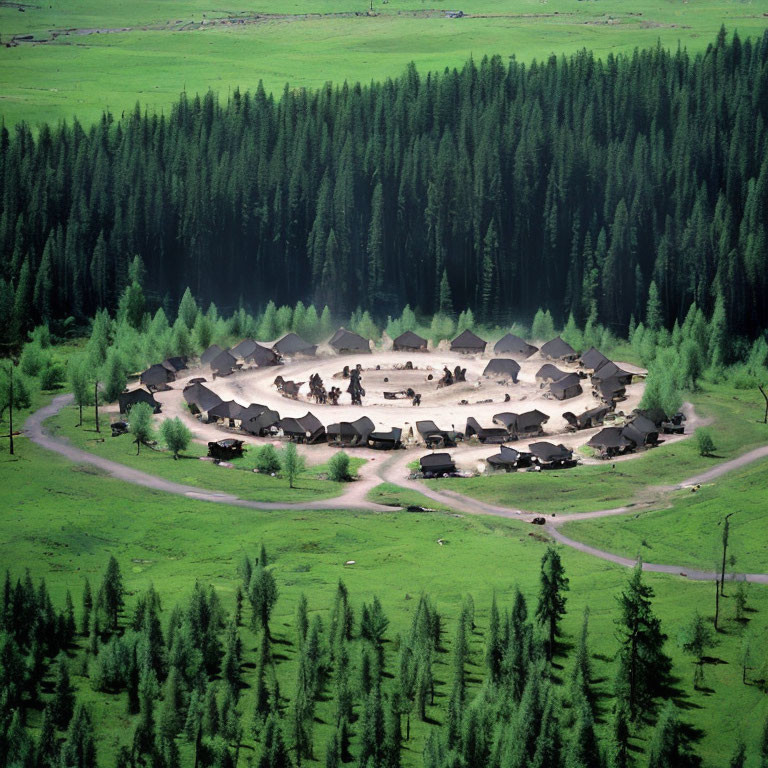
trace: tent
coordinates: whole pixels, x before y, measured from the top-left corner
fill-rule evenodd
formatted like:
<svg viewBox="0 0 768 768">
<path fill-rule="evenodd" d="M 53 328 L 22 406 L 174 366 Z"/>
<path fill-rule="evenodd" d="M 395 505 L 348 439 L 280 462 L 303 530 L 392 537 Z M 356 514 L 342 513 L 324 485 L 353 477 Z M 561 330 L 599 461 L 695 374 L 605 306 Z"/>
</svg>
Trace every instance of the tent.
<svg viewBox="0 0 768 768">
<path fill-rule="evenodd" d="M 437 427 L 434 421 L 428 420 L 416 421 L 417 430 L 427 446 L 439 446 L 452 447 L 456 445 L 457 440 L 463 439 L 463 435 L 459 432 L 442 430 Z"/>
<path fill-rule="evenodd" d="M 262 437 L 269 433 L 273 428 L 277 428 L 280 417 L 278 412 L 265 407 L 252 404 L 244 412 L 241 419 L 241 427 L 245 432 Z"/>
<path fill-rule="evenodd" d="M 474 417 L 468 417 L 464 434 L 467 439 L 475 435 L 481 443 L 502 443 L 509 439 L 509 432 L 503 427 L 483 428 Z"/>
<path fill-rule="evenodd" d="M 494 415 L 492 418 L 493 423 L 507 430 L 509 435 L 516 435 L 518 414 L 510 412 L 503 412 Z"/>
<path fill-rule="evenodd" d="M 640 447 L 657 444 L 659 439 L 658 427 L 649 419 L 639 414 L 632 418 L 625 426 L 622 432 L 623 436 L 632 441 L 636 447 Z"/>
<path fill-rule="evenodd" d="M 370 341 L 358 334 L 341 328 L 330 338 L 329 345 L 339 354 L 371 353 Z"/>
<path fill-rule="evenodd" d="M 165 367 L 162 363 L 158 363 L 151 366 L 146 370 L 140 374 L 140 381 L 151 390 L 160 388 L 165 389 L 168 382 L 175 381 L 176 377 L 175 372 Z"/>
<path fill-rule="evenodd" d="M 311 356 L 315 356 L 317 349 L 317 345 L 312 345 L 305 341 L 295 333 L 290 332 L 274 344 L 272 349 L 280 355 L 290 357 L 300 355 Z"/>
<path fill-rule="evenodd" d="M 228 351 L 237 359 L 244 359 L 253 352 L 258 345 L 253 339 L 248 338 L 243 340 Z"/>
<path fill-rule="evenodd" d="M 175 357 L 170 357 L 163 361 L 162 365 L 168 370 L 173 372 L 174 374 L 179 371 L 187 369 L 186 358 L 179 356 L 173 356 Z"/>
<path fill-rule="evenodd" d="M 578 356 L 574 349 L 561 338 L 558 336 L 543 345 L 540 350 L 542 356 L 549 359 L 567 361 L 575 361 Z"/>
<path fill-rule="evenodd" d="M 563 417 L 574 430 L 581 430 L 595 427 L 603 424 L 605 417 L 610 411 L 610 407 L 603 405 L 588 410 L 577 416 L 571 412 L 564 413 Z"/>
<path fill-rule="evenodd" d="M 452 352 L 466 353 L 469 354 L 483 353 L 488 343 L 469 330 L 465 330 L 454 339 L 451 343 L 450 348 Z"/>
<path fill-rule="evenodd" d="M 146 390 L 140 388 L 129 392 L 123 392 L 118 395 L 119 411 L 122 414 L 128 413 L 133 406 L 139 403 L 145 403 L 151 406 L 155 414 L 161 413 L 161 407 L 152 394 Z"/>
<path fill-rule="evenodd" d="M 593 371 L 597 371 L 602 366 L 610 360 L 594 347 L 592 347 L 582 355 L 579 361 L 582 368 Z"/>
<path fill-rule="evenodd" d="M 259 367 L 263 367 L 272 366 L 280 364 L 280 359 L 277 353 L 271 349 L 255 344 L 255 346 L 244 358 L 245 362 L 253 364 Z"/>
<path fill-rule="evenodd" d="M 598 382 L 593 382 L 593 391 L 604 403 L 612 405 L 618 400 L 624 398 L 626 391 L 625 387 L 616 377 Z"/>
<path fill-rule="evenodd" d="M 208 455 L 213 458 L 219 461 L 228 461 L 242 456 L 244 443 L 243 441 L 234 439 L 222 439 L 224 440 L 208 442 Z"/>
<path fill-rule="evenodd" d="M 230 374 L 238 367 L 237 360 L 233 354 L 228 351 L 224 351 L 211 361 L 210 366 L 212 370 L 216 372 L 220 376 L 225 376 Z"/>
<path fill-rule="evenodd" d="M 600 452 L 601 457 L 606 458 L 610 458 L 621 453 L 634 448 L 634 443 L 623 435 L 623 429 L 620 427 L 605 427 L 587 442 L 588 446 Z"/>
<path fill-rule="evenodd" d="M 402 428 L 393 428 L 388 432 L 375 431 L 370 433 L 368 437 L 368 444 L 370 448 L 389 450 L 399 448 L 401 444 Z"/>
<path fill-rule="evenodd" d="M 421 352 L 426 352 L 428 344 L 427 340 L 419 336 L 415 333 L 411 331 L 407 331 L 393 340 L 393 347 L 394 351 Z"/>
<path fill-rule="evenodd" d="M 556 445 L 545 441 L 533 443 L 529 445 L 529 450 L 539 465 L 545 468 L 552 468 L 565 465 L 571 463 L 573 451 L 562 444 Z"/>
<path fill-rule="evenodd" d="M 325 429 L 321 422 L 309 411 L 305 416 L 298 418 L 289 417 L 280 419 L 277 423 L 277 427 L 282 430 L 285 436 L 296 442 L 304 442 L 311 444 L 318 442 L 325 436 Z"/>
<path fill-rule="evenodd" d="M 455 473 L 456 467 L 449 453 L 434 453 L 422 457 L 420 460 L 420 468 L 425 477 L 430 477 Z"/>
<path fill-rule="evenodd" d="M 374 431 L 375 427 L 374 423 L 366 415 L 353 422 L 342 422 L 329 425 L 326 430 L 329 441 L 344 445 L 355 446 L 362 446 L 366 445 L 370 434 Z"/>
<path fill-rule="evenodd" d="M 608 361 L 602 365 L 599 369 L 592 374 L 592 383 L 599 383 L 611 379 L 616 379 L 624 386 L 631 384 L 632 378 L 632 374 L 618 367 L 614 362 Z"/>
<path fill-rule="evenodd" d="M 510 471 L 529 466 L 531 465 L 531 454 L 526 452 L 520 452 L 513 448 L 501 445 L 499 453 L 491 456 L 486 459 L 487 463 L 494 469 L 502 469 L 506 471 Z"/>
<path fill-rule="evenodd" d="M 519 436 L 535 436 L 543 434 L 543 425 L 549 421 L 549 416 L 536 409 L 519 415 L 518 414 L 516 426 L 516 434 Z"/>
<path fill-rule="evenodd" d="M 224 350 L 216 344 L 213 344 L 206 349 L 202 354 L 200 358 L 201 364 L 206 365 L 210 364 L 217 356 L 221 354 Z"/>
<path fill-rule="evenodd" d="M 233 400 L 228 401 L 222 401 L 208 410 L 208 416 L 220 419 L 228 420 L 232 422 L 235 420 L 240 420 L 245 407 Z"/>
<path fill-rule="evenodd" d="M 494 353 L 508 355 L 515 357 L 528 358 L 538 351 L 538 348 L 525 342 L 523 339 L 511 333 L 508 333 L 494 344 Z"/>
<path fill-rule="evenodd" d="M 557 368 L 555 365 L 547 363 L 540 368 L 535 375 L 536 380 L 541 383 L 553 382 L 563 378 L 568 375 L 568 373 Z"/>
<path fill-rule="evenodd" d="M 199 411 L 207 413 L 210 409 L 216 406 L 222 402 L 221 398 L 214 392 L 201 384 L 193 384 L 185 388 L 183 392 L 183 397 L 187 402 L 196 406 Z"/>
<path fill-rule="evenodd" d="M 483 372 L 483 376 L 487 377 L 491 377 L 508 380 L 517 383 L 520 366 L 515 360 L 507 358 L 496 358 L 489 361 Z"/>
<path fill-rule="evenodd" d="M 562 401 L 582 394 L 583 390 L 581 384 L 581 378 L 575 373 L 570 373 L 564 377 L 555 381 L 550 384 L 550 393 L 557 399 Z"/>
</svg>

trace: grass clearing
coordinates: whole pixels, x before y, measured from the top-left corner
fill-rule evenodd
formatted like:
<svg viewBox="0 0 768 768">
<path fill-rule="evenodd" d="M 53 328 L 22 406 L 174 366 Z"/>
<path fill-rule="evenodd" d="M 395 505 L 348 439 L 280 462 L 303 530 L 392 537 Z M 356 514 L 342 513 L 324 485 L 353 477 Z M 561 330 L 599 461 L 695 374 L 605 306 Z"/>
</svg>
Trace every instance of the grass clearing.
<svg viewBox="0 0 768 768">
<path fill-rule="evenodd" d="M 193 0 L 95 3 L 91 0 L 52 3 L 28 5 L 23 13 L 10 4 L 0 8 L 0 27 L 3 43 L 16 35 L 32 35 L 37 39 L 51 39 L 51 30 L 104 30 L 99 34 L 63 34 L 50 44 L 23 43 L 12 48 L 0 47 L 0 113 L 8 125 L 24 120 L 34 125 L 76 117 L 86 124 L 98 119 L 106 108 L 118 116 L 139 102 L 151 110 L 166 111 L 182 90 L 194 95 L 212 89 L 225 98 L 234 88 L 253 89 L 261 79 L 267 90 L 279 95 L 287 82 L 291 88 L 318 87 L 327 82 L 364 82 L 399 75 L 409 61 L 414 61 L 421 72 L 461 66 L 468 59 L 497 54 L 526 61 L 588 49 L 601 57 L 654 44 L 700 50 L 713 41 L 722 23 L 743 37 L 761 35 L 768 24 L 766 1 L 699 0 L 695 5 L 663 0 L 648 0 L 629 9 L 618 0 L 596 3 L 550 0 L 545 6 L 535 0 L 468 0 L 459 6 L 468 17 L 448 20 L 441 11 L 412 0 L 374 2 L 375 16 L 367 16 L 369 3 L 349 0 L 318 0 L 310 5 L 293 0 L 229 4 L 226 10 Z M 290 18 L 261 18 L 255 23 L 220 26 L 211 23 L 216 18 L 246 14 L 295 14 Z M 345 16 L 305 14 L 352 14 Z"/>
<path fill-rule="evenodd" d="M 689 439 L 650 450 L 639 457 L 623 461 L 581 466 L 566 470 L 531 473 L 523 472 L 464 478 L 451 478 L 425 481 L 428 486 L 437 489 L 449 489 L 482 501 L 536 512 L 566 514 L 627 505 L 651 495 L 650 486 L 673 484 L 712 467 L 719 461 L 731 459 L 765 442 L 768 438 L 768 427 L 760 421 L 764 402 L 759 392 L 737 390 L 728 385 L 704 383 L 701 390 L 690 397 L 699 416 L 713 419 L 711 429 L 717 449 L 714 457 L 700 457 L 695 439 Z M 494 452 L 489 446 L 488 455 Z"/>
<path fill-rule="evenodd" d="M 199 458 L 207 455 L 206 447 L 192 441 L 180 460 L 174 460 L 170 452 L 143 447 L 138 455 L 131 434 L 112 438 L 107 419 L 102 416 L 101 433 L 96 433 L 93 409 L 84 411 L 83 428 L 78 427 L 78 408 L 72 406 L 62 409 L 58 415 L 46 421 L 45 426 L 55 435 L 64 437 L 76 446 L 89 452 L 166 479 L 176 482 L 234 494 L 240 498 L 259 501 L 294 503 L 332 498 L 341 495 L 348 484 L 326 480 L 327 464 L 311 465 L 298 478 L 293 489 L 289 488 L 288 479 L 252 472 L 255 465 L 255 446 L 246 452 L 244 456 L 231 462 L 235 468 L 223 468 L 211 462 L 200 461 Z M 366 460 L 350 457 L 350 470 L 354 475 Z"/>
<path fill-rule="evenodd" d="M 722 520 L 726 514 L 731 513 L 729 533 L 729 555 L 735 556 L 735 562 L 728 565 L 728 571 L 756 573 L 768 573 L 768 511 L 765 504 L 765 491 L 768 480 L 768 461 L 762 461 L 724 477 L 696 492 L 681 491 L 675 495 L 670 508 L 650 511 L 641 511 L 636 514 L 567 523 L 562 527 L 563 533 L 577 540 L 608 551 L 630 557 L 640 556 L 648 562 L 676 564 L 708 570 L 720 570 L 722 554 Z"/>
<path fill-rule="evenodd" d="M 3 453 L 0 463 L 5 498 L 0 519 L 0 564 L 17 572 L 27 565 L 35 578 L 46 576 L 54 599 L 61 606 L 66 588 L 72 590 L 78 605 L 83 576 L 97 582 L 111 553 L 120 561 L 129 593 L 129 611 L 136 594 L 153 582 L 162 597 L 165 617 L 175 602 L 190 591 L 195 579 L 214 585 L 230 611 L 242 552 L 255 553 L 262 539 L 272 557 L 280 592 L 272 627 L 278 638 L 288 635 L 299 594 L 306 593 L 311 609 L 327 617 L 336 580 L 343 577 L 359 615 L 360 601 L 379 595 L 389 619 L 387 658 L 394 659 L 396 634 L 405 631 L 420 591 L 430 593 L 447 620 L 445 639 L 448 650 L 463 595 L 472 592 L 476 604 L 478 629 L 471 642 L 473 665 L 483 664 L 483 637 L 493 590 L 503 606 L 509 602 L 515 583 L 535 602 L 539 563 L 547 543 L 516 521 L 482 517 L 459 517 L 439 513 L 261 512 L 191 500 L 138 488 L 74 465 L 28 442 L 22 442 L 15 460 Z M 768 706 L 768 698 L 755 686 L 741 685 L 739 661 L 742 627 L 731 620 L 732 606 L 725 600 L 726 625 L 714 655 L 728 663 L 707 666 L 707 691 L 692 691 L 692 664 L 678 649 L 676 639 L 681 625 L 696 608 L 707 616 L 713 610 L 711 585 L 687 582 L 675 577 L 647 575 L 657 594 L 655 607 L 669 636 L 668 649 L 674 659 L 685 719 L 705 732 L 697 746 L 708 766 L 723 765 L 740 735 L 754 749 Z M 601 691 L 608 694 L 613 676 L 615 598 L 628 572 L 624 569 L 564 548 L 561 553 L 571 583 L 563 641 L 573 645 L 579 632 L 583 607 L 590 605 L 593 664 Z M 93 695 L 85 678 L 74 677 L 86 700 L 99 704 L 98 743 L 101 760 L 108 765 L 118 746 L 130 740 L 135 720 L 125 715 L 125 696 Z M 750 632 L 765 632 L 768 625 L 768 589 L 750 586 Z M 404 766 L 418 766 L 429 726 L 414 722 L 413 737 L 404 754 Z M 296 648 L 283 646 L 284 659 L 278 666 L 281 687 L 289 696 L 294 686 Z M 318 708 L 316 748 L 323 755 L 333 703 L 328 701 Z M 436 665 L 437 678 L 447 685 L 450 678 L 450 656 L 445 654 Z M 247 655 L 256 644 L 248 629 L 242 631 Z M 246 689 L 242 709 L 248 713 L 251 691 Z M 642 733 L 636 745 L 645 749 L 648 733 Z M 603 721 L 611 704 L 605 700 Z"/>
</svg>

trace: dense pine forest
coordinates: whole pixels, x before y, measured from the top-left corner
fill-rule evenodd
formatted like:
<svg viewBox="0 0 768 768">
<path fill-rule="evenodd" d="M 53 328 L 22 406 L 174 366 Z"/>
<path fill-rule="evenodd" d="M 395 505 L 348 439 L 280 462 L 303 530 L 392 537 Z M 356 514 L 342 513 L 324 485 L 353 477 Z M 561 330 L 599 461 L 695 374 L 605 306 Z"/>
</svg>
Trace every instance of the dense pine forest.
<svg viewBox="0 0 768 768">
<path fill-rule="evenodd" d="M 147 297 L 176 304 L 187 284 L 200 300 L 259 311 L 269 302 L 312 301 L 341 315 L 359 307 L 381 318 L 407 304 L 424 313 L 438 312 L 448 296 L 487 323 L 530 317 L 538 307 L 549 308 L 556 319 L 597 320 L 619 335 L 643 315 L 652 281 L 658 290 L 664 324 L 683 319 L 693 301 L 708 315 L 724 312 L 730 334 L 753 336 L 768 324 L 766 218 L 768 214 L 768 35 L 744 42 L 723 32 L 701 56 L 655 48 L 597 61 L 589 52 L 527 65 L 497 57 L 440 74 L 419 73 L 412 67 L 395 81 L 283 92 L 279 99 L 263 92 L 183 96 L 166 114 L 147 114 L 139 108 L 117 120 L 106 114 L 98 125 L 21 126 L 0 132 L 0 315 L 14 318 L 17 336 L 43 320 L 90 317 L 99 307 L 113 310 L 129 279 L 129 266 L 137 254 L 145 264 Z"/>
</svg>

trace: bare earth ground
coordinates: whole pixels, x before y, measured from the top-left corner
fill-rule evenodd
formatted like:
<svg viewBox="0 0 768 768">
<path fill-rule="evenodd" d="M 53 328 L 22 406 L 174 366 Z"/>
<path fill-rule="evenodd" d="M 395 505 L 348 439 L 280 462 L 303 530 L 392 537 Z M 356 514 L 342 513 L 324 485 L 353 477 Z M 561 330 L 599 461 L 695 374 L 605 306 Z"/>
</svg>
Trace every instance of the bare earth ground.
<svg viewBox="0 0 768 768">
<path fill-rule="evenodd" d="M 562 413 L 567 410 L 577 413 L 596 404 L 590 393 L 562 402 L 545 398 L 533 379 L 542 362 L 538 355 L 522 363 L 520 384 L 501 387 L 480 377 L 487 360 L 440 352 L 415 356 L 392 352 L 350 357 L 334 357 L 297 361 L 278 368 L 257 369 L 208 382 L 225 399 L 235 399 L 245 405 L 255 401 L 273 407 L 285 416 L 300 416 L 310 409 L 325 424 L 367 415 L 382 429 L 401 425 L 407 430 L 419 418 L 432 418 L 441 428 L 463 428 L 467 415 L 474 415 L 482 425 L 490 426 L 492 414 L 506 409 L 518 412 L 538 408 L 551 416 L 546 438 L 574 447 L 585 443 L 594 430 L 572 435 L 554 431 L 563 428 Z M 76 462 L 94 464 L 117 478 L 143 486 L 201 500 L 260 509 L 360 509 L 380 511 L 393 509 L 367 500 L 366 494 L 383 481 L 421 494 L 461 513 L 493 515 L 530 523 L 537 514 L 489 504 L 449 490 L 437 491 L 409 478 L 408 465 L 424 452 L 411 443 L 410 449 L 387 454 L 367 449 L 356 449 L 354 454 L 369 459 L 360 472 L 360 480 L 349 484 L 343 496 L 332 499 L 298 504 L 257 502 L 169 481 L 83 451 L 45 431 L 42 423 L 72 401 L 71 395 L 60 396 L 28 418 L 24 430 L 33 441 Z M 364 364 L 363 383 L 367 390 L 364 408 L 351 406 L 346 392 L 337 408 L 287 399 L 276 393 L 272 384 L 276 375 L 306 381 L 310 373 L 319 372 L 328 387 L 334 374 L 359 361 Z M 180 393 L 187 379 L 211 373 L 197 368 L 175 383 L 173 389 L 158 395 L 165 417 L 178 415 L 190 425 L 197 441 L 220 439 L 228 430 L 201 422 L 190 414 Z M 605 560 L 630 567 L 636 562 L 583 544 L 564 536 L 557 527 L 562 522 L 636 512 L 639 505 L 547 518 L 545 530 L 556 541 Z M 646 503 L 657 502 L 673 490 L 713 480 L 726 473 L 768 456 L 768 446 L 763 446 L 674 486 L 654 488 Z M 450 451 L 461 466 L 474 468 L 497 448 L 493 446 L 465 446 Z M 451 369 L 460 362 L 467 370 L 468 383 L 437 390 L 435 382 L 446 363 Z M 410 385 L 424 395 L 422 408 L 413 408 L 408 401 L 383 401 L 384 388 L 394 390 Z M 681 575 L 696 580 L 713 580 L 718 574 L 673 566 L 643 563 L 644 570 Z M 328 445 L 300 446 L 311 463 L 325 462 L 337 449 Z M 627 413 L 641 400 L 643 384 L 633 384 L 628 390 L 629 398 L 619 407 Z M 732 578 L 768 584 L 768 574 L 734 574 Z M 688 433 L 701 422 L 687 403 Z M 418 369 L 414 371 L 393 371 L 393 365 L 403 364 L 410 359 Z M 511 403 L 502 403 L 505 391 L 515 396 Z M 424 381 L 432 365 L 435 381 Z M 458 406 L 460 399 L 470 400 L 471 406 Z M 475 404 L 490 397 L 494 403 Z M 270 441 L 248 438 L 253 443 Z M 566 371 L 576 367 L 558 365 Z M 335 382 L 344 389 L 343 378 Z"/>
</svg>

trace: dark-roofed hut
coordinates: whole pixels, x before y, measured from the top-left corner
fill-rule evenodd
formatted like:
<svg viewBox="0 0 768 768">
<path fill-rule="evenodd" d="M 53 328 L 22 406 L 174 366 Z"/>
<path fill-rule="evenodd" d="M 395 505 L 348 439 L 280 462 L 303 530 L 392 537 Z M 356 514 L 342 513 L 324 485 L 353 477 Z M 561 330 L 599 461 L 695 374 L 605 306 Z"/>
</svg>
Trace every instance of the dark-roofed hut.
<svg viewBox="0 0 768 768">
<path fill-rule="evenodd" d="M 483 428 L 474 417 L 468 417 L 465 430 L 465 438 L 470 438 L 475 435 L 481 443 L 502 443 L 509 439 L 509 434 L 506 428 L 502 427 Z"/>
<path fill-rule="evenodd" d="M 584 369 L 592 371 L 596 371 L 607 362 L 610 362 L 609 359 L 594 347 L 592 347 L 580 356 L 580 366 Z"/>
<path fill-rule="evenodd" d="M 244 448 L 244 441 L 228 438 L 223 440 L 208 442 L 208 455 L 218 461 L 229 461 L 242 456 Z"/>
<path fill-rule="evenodd" d="M 273 350 L 282 356 L 292 357 L 301 355 L 306 356 L 315 356 L 317 349 L 317 345 L 313 345 L 307 342 L 295 333 L 290 332 L 273 345 Z"/>
<path fill-rule="evenodd" d="M 451 351 L 466 354 L 480 354 L 484 352 L 487 344 L 488 343 L 469 330 L 465 330 L 452 341 L 450 347 Z"/>
<path fill-rule="evenodd" d="M 387 432 L 375 431 L 371 432 L 368 437 L 368 446 L 375 449 L 390 450 L 396 449 L 401 446 L 402 428 L 393 428 Z"/>
<path fill-rule="evenodd" d="M 432 477 L 447 474 L 451 474 L 456 472 L 456 468 L 452 458 L 449 453 L 434 453 L 421 457 L 420 462 L 420 468 L 425 477 Z"/>
<path fill-rule="evenodd" d="M 506 446 L 500 446 L 500 452 L 489 457 L 486 460 L 490 467 L 497 470 L 512 471 L 522 468 L 531 466 L 531 454 L 526 452 L 520 452 L 513 448 Z"/>
<path fill-rule="evenodd" d="M 544 344 L 540 350 L 542 356 L 549 359 L 567 361 L 571 362 L 576 360 L 578 356 L 574 349 L 561 338 L 558 336 Z"/>
<path fill-rule="evenodd" d="M 570 373 L 564 377 L 555 381 L 550 384 L 550 393 L 557 399 L 562 401 L 582 394 L 583 390 L 581 384 L 581 378 L 575 373 Z"/>
<path fill-rule="evenodd" d="M 536 381 L 540 383 L 550 383 L 561 379 L 568 375 L 568 373 L 559 369 L 554 365 L 547 362 L 546 364 L 542 365 L 535 375 Z"/>
<path fill-rule="evenodd" d="M 544 441 L 529 444 L 529 450 L 539 465 L 543 468 L 547 469 L 567 466 L 572 463 L 573 451 L 562 444 L 557 445 Z"/>
<path fill-rule="evenodd" d="M 241 427 L 244 431 L 257 436 L 263 437 L 277 429 L 280 416 L 278 412 L 261 406 L 250 405 L 245 411 L 241 420 Z M 256 412 L 257 407 L 263 410 Z"/>
<path fill-rule="evenodd" d="M 544 432 L 543 425 L 549 421 L 549 416 L 541 411 L 536 409 L 518 415 L 516 422 L 516 434 L 520 437 L 528 437 L 542 435 Z"/>
<path fill-rule="evenodd" d="M 275 366 L 280 364 L 280 359 L 277 353 L 272 349 L 267 348 L 256 343 L 254 349 L 244 356 L 244 362 L 261 367 Z"/>
<path fill-rule="evenodd" d="M 617 378 L 611 378 L 598 382 L 593 382 L 593 391 L 599 398 L 603 402 L 612 406 L 615 402 L 624 398 L 626 393 L 626 388 Z"/>
<path fill-rule="evenodd" d="M 211 363 L 214 359 L 224 351 L 221 347 L 216 344 L 211 344 L 201 355 L 200 360 L 202 365 L 207 365 Z"/>
<path fill-rule="evenodd" d="M 170 357 L 163 361 L 162 365 L 167 369 L 175 373 L 187 369 L 186 358 L 181 356 L 173 356 L 175 357 Z"/>
<path fill-rule="evenodd" d="M 166 389 L 169 382 L 175 381 L 176 377 L 174 370 L 170 370 L 161 363 L 158 363 L 151 366 L 140 375 L 140 381 L 151 391 Z"/>
<path fill-rule="evenodd" d="M 492 418 L 493 423 L 506 429 L 507 433 L 512 436 L 516 435 L 518 414 L 510 412 L 503 412 L 494 415 Z"/>
<path fill-rule="evenodd" d="M 329 345 L 339 354 L 357 354 L 362 353 L 366 354 L 371 352 L 370 341 L 356 333 L 341 328 L 330 338 Z"/>
<path fill-rule="evenodd" d="M 118 398 L 119 410 L 121 414 L 127 414 L 133 406 L 139 403 L 145 403 L 149 405 L 153 408 L 153 412 L 157 414 L 161 412 L 161 407 L 152 394 L 146 390 L 140 388 L 127 392 L 119 393 Z"/>
<path fill-rule="evenodd" d="M 366 415 L 353 422 L 341 422 L 329 425 L 326 429 L 326 433 L 328 437 L 328 441 L 339 445 L 346 446 L 357 447 L 366 445 L 370 434 L 374 431 L 375 427 L 374 423 Z"/>
<path fill-rule="evenodd" d="M 515 360 L 508 358 L 496 358 L 489 361 L 483 372 L 483 376 L 491 378 L 496 378 L 517 383 L 520 370 L 520 366 Z"/>
<path fill-rule="evenodd" d="M 219 376 L 226 376 L 231 374 L 238 366 L 236 357 L 228 351 L 222 351 L 210 364 L 211 369 Z"/>
<path fill-rule="evenodd" d="M 512 357 L 517 357 L 525 359 L 531 356 L 538 351 L 538 348 L 528 343 L 523 339 L 511 333 L 508 333 L 494 344 L 494 353 L 499 354 L 508 355 Z"/>
<path fill-rule="evenodd" d="M 620 383 L 625 386 L 630 384 L 632 380 L 632 374 L 620 368 L 613 361 L 608 361 L 592 374 L 591 378 L 593 383 L 599 383 L 611 379 L 616 379 Z"/>
<path fill-rule="evenodd" d="M 222 402 L 220 396 L 208 388 L 201 384 L 193 384 L 185 388 L 183 392 L 184 399 L 190 404 L 195 406 L 199 413 L 205 413 Z"/>
<path fill-rule="evenodd" d="M 417 430 L 428 447 L 455 447 L 457 440 L 464 438 L 460 433 L 453 431 L 448 431 L 439 429 L 434 421 L 428 420 L 416 421 Z"/>
<path fill-rule="evenodd" d="M 407 331 L 393 340 L 393 351 L 419 352 L 427 352 L 428 343 L 427 340 L 421 337 L 412 331 Z"/>
<path fill-rule="evenodd" d="M 283 432 L 286 437 L 295 442 L 311 444 L 318 442 L 325 437 L 325 429 L 321 422 L 309 411 L 305 416 L 298 418 L 289 417 L 280 419 L 277 425 Z"/>
<path fill-rule="evenodd" d="M 632 441 L 636 447 L 642 447 L 650 445 L 657 445 L 659 438 L 658 427 L 649 419 L 639 414 L 632 418 L 624 427 L 622 432 L 623 436 Z"/>
<path fill-rule="evenodd" d="M 259 346 L 255 340 L 248 338 L 243 340 L 229 350 L 232 355 L 237 359 L 244 359 L 253 352 L 256 347 Z"/>
<path fill-rule="evenodd" d="M 599 452 L 601 458 L 610 458 L 634 448 L 634 443 L 623 435 L 623 431 L 621 427 L 605 427 L 587 442 L 588 446 Z"/>
<path fill-rule="evenodd" d="M 230 426 L 234 427 L 234 421 L 240 420 L 244 407 L 235 401 L 232 400 L 228 401 L 222 401 L 208 410 L 208 416 L 222 420 L 229 420 Z"/>
<path fill-rule="evenodd" d="M 572 430 L 580 430 L 592 428 L 603 424 L 605 417 L 610 411 L 610 406 L 602 405 L 588 410 L 577 416 L 571 412 L 565 412 L 562 417 L 568 422 L 569 426 Z"/>
</svg>

